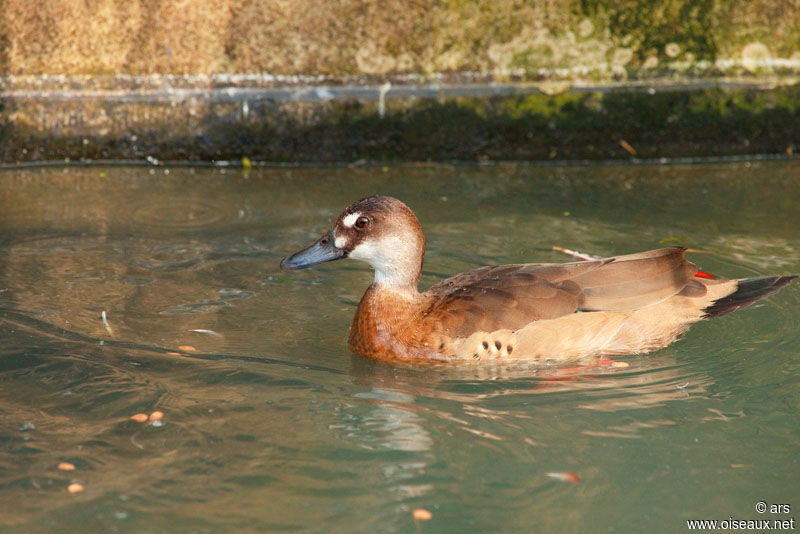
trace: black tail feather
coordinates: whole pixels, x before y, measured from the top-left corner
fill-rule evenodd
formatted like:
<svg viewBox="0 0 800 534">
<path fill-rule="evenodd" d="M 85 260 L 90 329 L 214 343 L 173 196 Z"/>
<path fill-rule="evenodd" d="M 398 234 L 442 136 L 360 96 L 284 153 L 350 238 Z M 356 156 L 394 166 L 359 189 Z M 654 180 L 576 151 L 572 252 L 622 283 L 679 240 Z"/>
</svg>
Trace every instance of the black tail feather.
<svg viewBox="0 0 800 534">
<path fill-rule="evenodd" d="M 738 281 L 738 289 L 733 293 L 717 300 L 712 305 L 705 309 L 706 317 L 718 317 L 748 306 L 758 301 L 766 298 L 778 292 L 782 289 L 792 280 L 798 276 L 791 275 L 789 276 L 769 276 L 754 278 L 742 279 Z"/>
</svg>

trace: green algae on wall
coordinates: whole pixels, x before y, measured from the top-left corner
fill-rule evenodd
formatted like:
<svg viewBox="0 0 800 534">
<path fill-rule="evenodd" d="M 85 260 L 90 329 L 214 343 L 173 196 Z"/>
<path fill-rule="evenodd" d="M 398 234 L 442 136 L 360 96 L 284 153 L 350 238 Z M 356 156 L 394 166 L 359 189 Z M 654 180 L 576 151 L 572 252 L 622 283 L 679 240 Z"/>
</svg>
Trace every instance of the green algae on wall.
<svg viewBox="0 0 800 534">
<path fill-rule="evenodd" d="M 691 54 L 694 59 L 714 61 L 718 53 L 716 41 L 714 37 L 715 23 L 715 0 L 695 0 L 691 2 L 680 0 L 666 0 L 659 2 L 644 0 L 581 0 L 580 5 L 582 13 L 602 26 L 608 28 L 613 41 L 618 46 L 630 47 L 639 63 L 644 63 L 649 58 L 656 58 L 660 61 L 669 61 L 682 54 Z"/>
</svg>

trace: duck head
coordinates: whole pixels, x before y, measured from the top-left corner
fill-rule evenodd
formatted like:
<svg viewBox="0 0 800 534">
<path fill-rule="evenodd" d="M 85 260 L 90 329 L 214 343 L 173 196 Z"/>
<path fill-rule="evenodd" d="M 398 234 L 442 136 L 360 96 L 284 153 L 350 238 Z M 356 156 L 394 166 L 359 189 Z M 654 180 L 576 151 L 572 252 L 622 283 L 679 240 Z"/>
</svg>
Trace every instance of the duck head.
<svg viewBox="0 0 800 534">
<path fill-rule="evenodd" d="M 369 264 L 375 271 L 374 283 L 401 289 L 416 289 L 421 272 L 425 249 L 425 238 L 418 220 L 411 210 L 402 202 L 392 197 L 384 196 L 372 196 L 360 200 L 347 207 L 334 223 L 331 229 L 312 245 L 282 260 L 281 265 L 282 269 L 302 269 L 325 262 L 346 258 L 361 260 Z"/>
</svg>

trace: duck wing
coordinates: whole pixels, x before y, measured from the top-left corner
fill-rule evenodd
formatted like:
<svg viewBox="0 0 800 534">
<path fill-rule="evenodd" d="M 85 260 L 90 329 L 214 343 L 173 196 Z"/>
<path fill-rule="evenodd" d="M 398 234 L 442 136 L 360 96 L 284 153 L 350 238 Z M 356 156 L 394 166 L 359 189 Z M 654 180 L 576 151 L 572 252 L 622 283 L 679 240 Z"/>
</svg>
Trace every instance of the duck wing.
<svg viewBox="0 0 800 534">
<path fill-rule="evenodd" d="M 483 267 L 448 278 L 428 290 L 431 301 L 424 315 L 440 334 L 451 338 L 465 338 L 478 331 L 490 332 L 502 329 L 517 330 L 539 320 L 553 319 L 580 311 L 632 311 L 655 304 L 681 292 L 705 292 L 705 286 L 692 281 L 697 267 L 685 259 L 685 249 L 681 247 L 670 247 L 639 253 L 586 261 L 558 264 L 521 264 Z"/>
</svg>

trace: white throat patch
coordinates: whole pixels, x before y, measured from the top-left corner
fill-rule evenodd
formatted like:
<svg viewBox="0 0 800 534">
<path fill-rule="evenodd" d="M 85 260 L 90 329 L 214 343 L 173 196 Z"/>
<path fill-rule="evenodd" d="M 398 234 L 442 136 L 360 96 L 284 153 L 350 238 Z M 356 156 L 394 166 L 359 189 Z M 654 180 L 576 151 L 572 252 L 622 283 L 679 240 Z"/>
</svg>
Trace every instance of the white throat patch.
<svg viewBox="0 0 800 534">
<path fill-rule="evenodd" d="M 367 262 L 374 270 L 374 283 L 396 286 L 414 285 L 417 267 L 414 263 L 413 254 L 409 253 L 409 249 L 405 242 L 398 236 L 385 236 L 381 238 L 363 241 L 353 248 L 349 254 L 349 258 Z"/>
<path fill-rule="evenodd" d="M 346 216 L 342 219 L 342 222 L 346 227 L 351 228 L 355 223 L 361 215 L 360 212 L 356 212 L 350 214 Z"/>
</svg>

